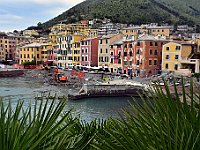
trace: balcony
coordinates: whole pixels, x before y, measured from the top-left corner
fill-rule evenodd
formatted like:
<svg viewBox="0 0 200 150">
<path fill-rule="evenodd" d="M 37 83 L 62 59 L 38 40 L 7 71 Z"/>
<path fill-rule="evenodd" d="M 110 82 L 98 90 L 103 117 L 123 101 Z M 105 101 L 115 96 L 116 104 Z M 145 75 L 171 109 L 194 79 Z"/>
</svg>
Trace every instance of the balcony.
<svg viewBox="0 0 200 150">
<path fill-rule="evenodd" d="M 179 63 L 186 64 L 195 64 L 200 60 L 198 59 L 184 59 L 179 61 L 181 62 Z"/>
</svg>

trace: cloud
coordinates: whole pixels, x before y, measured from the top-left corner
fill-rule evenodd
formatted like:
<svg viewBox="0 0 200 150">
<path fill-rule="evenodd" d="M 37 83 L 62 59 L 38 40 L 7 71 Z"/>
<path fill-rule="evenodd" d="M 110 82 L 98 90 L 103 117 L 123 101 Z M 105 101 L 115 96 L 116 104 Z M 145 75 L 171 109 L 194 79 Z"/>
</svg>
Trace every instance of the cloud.
<svg viewBox="0 0 200 150">
<path fill-rule="evenodd" d="M 4 23 L 12 23 L 18 21 L 16 22 L 21 21 L 23 20 L 23 17 L 21 16 L 11 14 L 4 12 L 5 13 L 0 13 L 0 25 L 2 23 L 6 24 Z"/>
<path fill-rule="evenodd" d="M 85 0 L 1 0 L 1 3 L 30 3 L 28 4 L 34 3 L 44 5 L 59 4 L 63 4 L 68 6 L 72 6 L 82 2 Z"/>
<path fill-rule="evenodd" d="M 14 29 L 24 29 L 28 27 L 29 26 L 37 25 L 38 22 L 45 22 L 59 15 L 73 6 L 85 0 L 0 0 L 0 6 L 1 4 L 0 11 L 0 30 L 2 31 L 6 30 L 6 31 Z"/>
<path fill-rule="evenodd" d="M 45 11 L 44 13 L 47 14 L 52 15 L 50 16 L 54 17 L 61 14 L 67 10 L 66 8 L 56 7 L 57 8 L 53 8 Z"/>
</svg>

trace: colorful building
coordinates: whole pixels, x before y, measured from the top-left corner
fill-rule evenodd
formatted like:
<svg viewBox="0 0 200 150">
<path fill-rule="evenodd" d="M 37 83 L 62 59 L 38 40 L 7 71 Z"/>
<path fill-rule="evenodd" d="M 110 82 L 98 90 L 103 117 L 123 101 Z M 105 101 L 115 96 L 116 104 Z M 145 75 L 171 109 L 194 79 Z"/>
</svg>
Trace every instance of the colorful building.
<svg viewBox="0 0 200 150">
<path fill-rule="evenodd" d="M 173 28 L 172 26 L 166 26 L 150 25 L 142 25 L 140 26 L 136 26 L 125 28 L 124 28 L 121 30 L 124 35 L 127 36 L 131 36 L 136 37 L 140 35 L 140 34 L 144 34 L 144 33 L 155 36 L 164 36 L 169 37 L 171 32 Z"/>
<path fill-rule="evenodd" d="M 81 51 L 80 50 L 81 60 L 81 65 L 84 66 L 98 66 L 98 38 L 96 37 L 94 38 L 87 38 L 81 41 L 80 43 L 81 43 L 80 47 Z"/>
<path fill-rule="evenodd" d="M 67 66 L 67 54 L 68 42 L 68 38 L 70 38 L 66 35 L 61 35 L 63 36 L 59 36 L 58 39 L 58 44 L 57 42 L 58 48 L 56 56 L 56 64 L 58 67 L 62 67 L 66 68 Z"/>
<path fill-rule="evenodd" d="M 115 41 L 123 37 L 123 35 L 121 34 L 112 34 L 108 35 L 103 35 L 103 36 L 99 38 L 98 49 L 98 66 L 105 67 L 103 66 L 108 66 L 109 68 L 110 62 L 110 45 Z"/>
<path fill-rule="evenodd" d="M 6 62 L 4 61 L 9 62 L 7 61 L 12 62 L 16 61 L 15 60 L 15 58 L 16 50 L 17 40 L 15 36 L 9 35 L 5 33 L 0 33 L 0 60 Z"/>
<path fill-rule="evenodd" d="M 123 51 L 121 56 L 122 62 L 122 73 L 125 74 L 132 75 L 133 73 L 134 59 L 135 61 L 134 52 L 134 41 L 131 36 L 129 37 L 124 38 L 123 47 Z"/>
<path fill-rule="evenodd" d="M 75 34 L 73 35 L 69 35 L 68 42 L 67 58 L 67 64 L 68 66 L 73 65 L 71 66 L 79 65 L 81 64 L 80 53 L 81 49 L 80 51 L 80 41 L 84 39 L 85 37 L 84 35 L 80 34 Z"/>
<path fill-rule="evenodd" d="M 195 72 L 199 72 L 199 64 L 198 60 L 192 60 L 191 58 L 194 53 L 197 52 L 197 45 L 195 42 L 191 41 L 173 41 L 169 43 L 168 43 L 163 46 L 163 53 L 162 60 L 163 58 L 162 67 L 163 72 L 170 72 L 179 73 L 183 72 L 188 73 Z"/>
<path fill-rule="evenodd" d="M 24 36 L 36 36 L 40 34 L 35 30 L 24 30 L 23 33 Z"/>
<path fill-rule="evenodd" d="M 109 68 L 111 73 L 122 73 L 122 58 L 121 58 L 123 51 L 123 38 L 119 39 L 115 41 L 112 44 L 111 42 L 110 49 L 110 64 Z"/>
<path fill-rule="evenodd" d="M 136 40 L 134 42 L 134 48 L 133 46 L 134 51 L 133 54 L 132 71 L 136 76 L 140 76 L 142 77 L 155 75 L 161 73 L 162 55 L 162 47 L 164 43 L 165 45 L 168 41 L 161 39 L 157 39 L 153 36 L 151 35 L 145 34 L 141 36 Z"/>
<path fill-rule="evenodd" d="M 22 64 L 26 62 L 29 62 L 36 61 L 36 65 L 43 64 L 48 61 L 48 50 L 51 49 L 52 49 L 52 47 L 51 43 L 32 43 L 21 47 L 20 50 L 20 58 L 19 63 Z"/>
</svg>

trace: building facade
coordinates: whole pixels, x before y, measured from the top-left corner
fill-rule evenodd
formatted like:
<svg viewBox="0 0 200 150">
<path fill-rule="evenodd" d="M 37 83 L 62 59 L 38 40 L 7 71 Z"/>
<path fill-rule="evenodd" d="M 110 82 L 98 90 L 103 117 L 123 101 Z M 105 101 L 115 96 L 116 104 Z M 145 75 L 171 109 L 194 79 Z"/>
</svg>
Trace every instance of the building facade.
<svg viewBox="0 0 200 150">
<path fill-rule="evenodd" d="M 97 37 L 95 38 L 87 38 L 81 41 L 80 49 L 81 49 L 80 53 L 81 57 L 81 65 L 84 66 L 98 66 L 98 39 Z"/>
<path fill-rule="evenodd" d="M 109 68 L 110 62 L 110 45 L 115 41 L 123 37 L 123 35 L 121 34 L 112 34 L 108 35 L 103 35 L 103 36 L 99 38 L 98 49 L 98 66 L 105 67 L 103 66 L 108 66 Z"/>
<path fill-rule="evenodd" d="M 165 43 L 169 42 L 168 41 L 160 39 L 156 39 L 154 36 L 146 34 L 145 34 L 141 36 L 136 40 L 134 42 L 133 62 L 131 63 L 133 63 L 132 68 L 133 66 L 133 73 L 137 76 L 145 77 L 155 75 L 161 73 L 162 57 L 162 47 Z"/>
</svg>

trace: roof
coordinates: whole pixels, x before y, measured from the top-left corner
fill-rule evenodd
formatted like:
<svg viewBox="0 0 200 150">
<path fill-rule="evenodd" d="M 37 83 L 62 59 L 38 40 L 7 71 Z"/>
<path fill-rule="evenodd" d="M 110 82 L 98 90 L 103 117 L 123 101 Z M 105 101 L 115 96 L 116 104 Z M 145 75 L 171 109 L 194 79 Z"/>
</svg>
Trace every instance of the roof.
<svg viewBox="0 0 200 150">
<path fill-rule="evenodd" d="M 142 34 L 144 35 L 139 36 L 137 40 L 140 41 L 157 41 L 157 40 L 154 36 L 146 34 Z"/>
<path fill-rule="evenodd" d="M 118 34 L 107 34 L 109 35 L 104 35 L 99 38 L 101 39 L 108 39 L 113 37 L 117 35 Z"/>
<path fill-rule="evenodd" d="M 119 39 L 118 39 L 112 43 L 110 44 L 113 45 L 118 45 L 123 44 L 123 38 Z"/>
<path fill-rule="evenodd" d="M 23 48 L 34 47 L 41 47 L 43 45 L 40 43 L 33 43 L 23 46 Z"/>
</svg>

